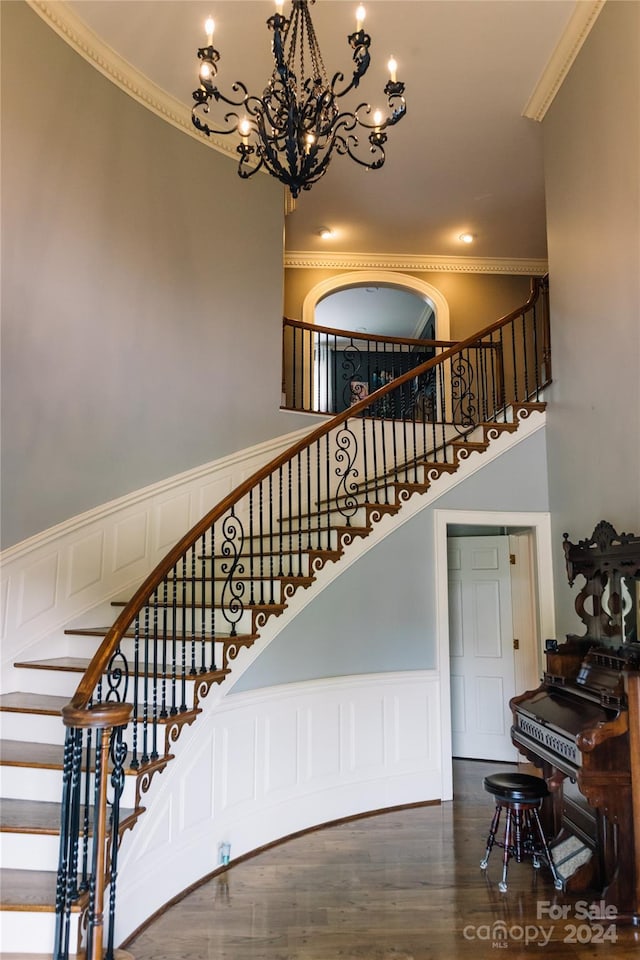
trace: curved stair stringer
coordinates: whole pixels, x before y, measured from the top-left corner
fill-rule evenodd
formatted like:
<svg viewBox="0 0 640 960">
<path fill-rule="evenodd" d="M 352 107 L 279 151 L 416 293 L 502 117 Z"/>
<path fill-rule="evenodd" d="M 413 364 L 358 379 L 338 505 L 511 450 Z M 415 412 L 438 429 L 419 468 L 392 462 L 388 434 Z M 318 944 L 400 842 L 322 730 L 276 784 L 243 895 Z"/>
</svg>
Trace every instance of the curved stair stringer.
<svg viewBox="0 0 640 960">
<path fill-rule="evenodd" d="M 383 513 L 366 537 L 354 537 L 344 550 L 338 562 L 324 564 L 308 589 L 295 591 L 280 615 L 269 617 L 252 646 L 238 646 L 230 665 L 233 673 L 221 684 L 212 684 L 199 702 L 200 714 L 194 723 L 180 727 L 180 743 L 161 777 L 150 778 L 142 801 L 145 814 L 136 821 L 136 829 L 124 834 L 120 856 L 117 943 L 124 940 L 171 898 L 216 870 L 219 844 L 229 841 L 229 830 L 233 833 L 232 860 L 246 855 L 256 848 L 302 828 L 298 822 L 290 830 L 291 810 L 283 830 L 282 818 L 270 808 L 262 812 L 259 831 L 242 812 L 243 805 L 249 805 L 248 797 L 235 798 L 235 815 L 229 814 L 229 803 L 222 803 L 227 815 L 200 809 L 197 797 L 207 793 L 201 783 L 208 784 L 213 776 L 214 752 L 229 750 L 229 743 L 213 743 L 206 733 L 228 715 L 234 715 L 236 699 L 244 708 L 249 700 L 256 703 L 272 695 L 270 691 L 256 691 L 229 697 L 235 683 L 288 624 L 359 558 L 459 484 L 545 426 L 545 412 L 521 408 L 515 430 L 495 430 L 492 424 L 479 429 L 491 434 L 488 446 L 480 456 L 471 455 L 476 451 L 472 442 L 454 472 L 441 471 L 428 490 L 417 497 L 408 492 L 398 513 Z M 439 769 L 419 773 L 419 799 L 439 799 Z M 369 783 L 364 791 L 359 783 L 361 808 L 338 813 L 344 816 L 385 806 Z M 326 814 L 327 797 L 321 792 L 317 797 L 318 818 L 304 823 L 304 829 L 335 818 Z M 193 825 L 182 822 L 179 840 L 170 824 L 178 807 L 192 812 Z M 410 683 L 437 683 L 437 671 L 418 671 L 405 681 Z M 155 884 L 151 881 L 160 871 L 164 877 L 160 894 L 154 899 Z M 242 822 L 247 837 L 259 835 L 258 845 L 244 839 L 237 833 Z M 394 682 L 393 676 L 376 675 L 375 683 Z M 257 758 L 248 750 L 246 760 L 257 765 Z M 247 737 L 254 721 L 246 715 Z M 307 685 L 314 695 L 319 685 L 313 682 Z M 214 738 L 225 739 L 217 728 Z M 367 677 L 357 679 L 359 684 L 367 684 Z M 270 816 L 273 820 L 273 834 L 269 832 Z M 292 688 L 302 688 L 303 684 L 287 684 Z"/>
</svg>

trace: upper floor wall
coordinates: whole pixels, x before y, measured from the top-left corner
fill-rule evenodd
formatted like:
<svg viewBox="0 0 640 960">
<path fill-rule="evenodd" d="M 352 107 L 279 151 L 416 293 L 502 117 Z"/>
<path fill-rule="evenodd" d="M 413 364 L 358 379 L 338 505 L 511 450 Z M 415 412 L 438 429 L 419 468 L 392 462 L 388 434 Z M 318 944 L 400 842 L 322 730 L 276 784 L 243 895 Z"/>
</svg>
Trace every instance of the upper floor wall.
<svg viewBox="0 0 640 960">
<path fill-rule="evenodd" d="M 12 545 L 101 503 L 309 423 L 279 410 L 282 298 L 282 188 L 262 175 L 247 184 L 238 179 L 235 162 L 186 136 L 128 97 L 75 52 L 23 2 L 2 4 L 2 214 L 3 236 L 2 335 L 2 546 Z M 36 63 L 46 82 L 46 97 L 36 112 L 25 108 L 26 65 Z"/>
<path fill-rule="evenodd" d="M 436 289 L 448 305 L 450 328 L 446 338 L 463 339 L 515 309 L 526 301 L 530 292 L 530 280 L 528 275 L 497 275 L 476 273 L 417 271 L 403 270 L 394 271 L 404 277 L 415 277 L 417 281 Z M 303 319 L 303 305 L 308 295 L 319 285 L 345 277 L 345 283 L 354 275 L 354 271 L 315 267 L 290 267 L 285 269 L 284 312 L 286 316 L 295 319 Z M 386 267 L 380 274 L 386 277 L 393 272 Z M 367 267 L 366 274 L 368 279 L 376 270 Z"/>
<path fill-rule="evenodd" d="M 554 381 L 550 391 L 547 426 L 550 500 L 556 542 L 568 530 L 573 541 L 590 536 L 597 522 L 606 518 L 617 530 L 637 533 L 640 529 L 640 382 L 640 284 L 638 280 L 640 240 L 640 3 L 608 2 L 603 9 L 544 120 L 544 134 Z M 577 628 L 573 604 L 576 593 L 568 588 L 562 556 L 556 556 L 556 591 L 560 636 Z"/>
</svg>

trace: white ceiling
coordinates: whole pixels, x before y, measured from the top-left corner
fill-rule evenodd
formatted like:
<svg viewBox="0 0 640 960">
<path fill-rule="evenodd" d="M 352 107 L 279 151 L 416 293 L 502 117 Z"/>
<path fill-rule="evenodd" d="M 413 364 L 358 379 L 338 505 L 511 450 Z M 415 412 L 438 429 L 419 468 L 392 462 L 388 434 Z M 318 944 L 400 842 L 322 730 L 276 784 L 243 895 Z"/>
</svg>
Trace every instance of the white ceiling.
<svg viewBox="0 0 640 960">
<path fill-rule="evenodd" d="M 546 254 L 541 125 L 521 115 L 574 11 L 576 0 L 366 0 L 366 27 L 372 38 L 372 64 L 349 107 L 365 99 L 382 107 L 387 58 L 392 52 L 398 61 L 398 78 L 406 83 L 407 116 L 389 133 L 386 164 L 380 171 L 368 172 L 345 157 L 335 157 L 324 179 L 298 200 L 295 211 L 286 218 L 286 249 L 292 251 L 456 257 L 467 255 L 482 258 L 544 258 Z M 218 83 L 225 90 L 237 79 L 259 94 L 271 72 L 270 33 L 264 24 L 274 9 L 273 0 L 69 0 L 68 5 L 99 37 L 158 86 L 190 108 L 192 91 L 197 85 L 196 49 L 205 42 L 203 24 L 209 14 L 216 19 L 215 44 L 221 55 Z M 346 36 L 354 30 L 356 0 L 318 0 L 311 10 L 329 76 L 338 68 L 350 74 L 351 58 Z M 317 230 L 326 224 L 336 231 L 333 240 L 321 241 Z M 472 247 L 463 247 L 458 237 L 465 230 L 477 237 Z"/>
</svg>

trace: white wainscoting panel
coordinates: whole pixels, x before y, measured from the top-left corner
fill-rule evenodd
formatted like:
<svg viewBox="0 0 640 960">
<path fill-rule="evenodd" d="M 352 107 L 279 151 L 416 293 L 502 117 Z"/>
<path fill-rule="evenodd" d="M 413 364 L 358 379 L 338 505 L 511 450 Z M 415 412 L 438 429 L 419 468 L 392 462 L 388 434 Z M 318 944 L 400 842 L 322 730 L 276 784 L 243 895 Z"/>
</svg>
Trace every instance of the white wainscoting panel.
<svg viewBox="0 0 640 960">
<path fill-rule="evenodd" d="M 66 651 L 63 628 L 110 599 L 128 597 L 177 540 L 210 509 L 243 480 L 306 433 L 305 428 L 186 472 L 123 497 L 66 521 L 4 551 L 0 554 L 3 641 L 2 652 L 2 693 L 16 688 L 16 677 L 11 665 L 14 660 L 65 655 Z"/>
<path fill-rule="evenodd" d="M 148 807 L 133 831 L 126 834 L 121 847 L 117 942 L 121 942 L 163 904 L 217 867 L 219 843 L 231 843 L 231 861 L 276 840 L 323 823 L 397 805 L 439 800 L 442 795 L 439 674 L 435 670 L 333 678 L 285 685 L 223 697 L 204 707 L 204 713 L 181 736 L 175 760 L 153 782 L 144 804 Z"/>
</svg>

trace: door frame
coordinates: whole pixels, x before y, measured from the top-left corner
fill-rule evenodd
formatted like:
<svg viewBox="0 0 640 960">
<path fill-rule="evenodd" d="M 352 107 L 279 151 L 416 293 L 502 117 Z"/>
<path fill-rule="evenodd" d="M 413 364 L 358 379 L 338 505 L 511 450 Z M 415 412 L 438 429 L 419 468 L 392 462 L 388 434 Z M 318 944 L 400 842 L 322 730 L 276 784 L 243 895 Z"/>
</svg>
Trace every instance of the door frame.
<svg viewBox="0 0 640 960">
<path fill-rule="evenodd" d="M 542 655 L 542 645 L 545 639 L 555 637 L 554 583 L 553 579 L 551 517 L 549 512 L 531 512 L 440 509 L 435 508 L 434 512 L 434 551 L 437 651 L 437 667 L 440 684 L 440 728 L 441 740 L 442 800 L 453 799 L 450 677 L 449 648 L 448 568 L 447 561 L 447 527 L 452 524 L 516 527 L 530 528 L 534 534 L 536 593 L 540 645 L 538 656 Z"/>
</svg>

